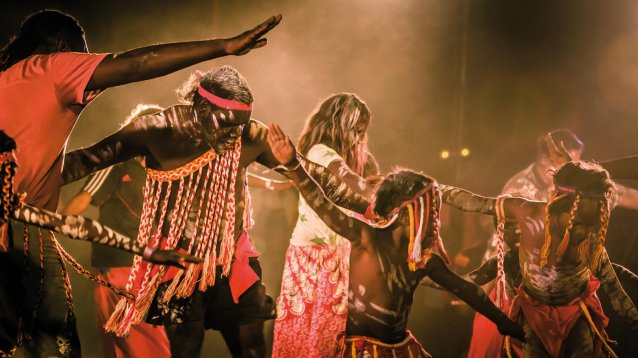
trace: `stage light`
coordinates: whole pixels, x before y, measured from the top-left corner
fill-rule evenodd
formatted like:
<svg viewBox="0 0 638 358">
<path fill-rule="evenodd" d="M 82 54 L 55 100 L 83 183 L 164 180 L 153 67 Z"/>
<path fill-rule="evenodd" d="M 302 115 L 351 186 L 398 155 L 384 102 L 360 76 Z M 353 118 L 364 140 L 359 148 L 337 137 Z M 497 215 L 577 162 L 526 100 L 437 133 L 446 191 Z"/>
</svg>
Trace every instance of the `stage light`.
<svg viewBox="0 0 638 358">
<path fill-rule="evenodd" d="M 441 151 L 440 155 L 441 159 L 448 159 L 450 155 L 450 152 L 448 150 L 445 150 Z"/>
<path fill-rule="evenodd" d="M 466 157 L 468 157 L 470 154 L 470 150 L 467 148 L 462 148 L 460 152 L 461 156 Z"/>
</svg>

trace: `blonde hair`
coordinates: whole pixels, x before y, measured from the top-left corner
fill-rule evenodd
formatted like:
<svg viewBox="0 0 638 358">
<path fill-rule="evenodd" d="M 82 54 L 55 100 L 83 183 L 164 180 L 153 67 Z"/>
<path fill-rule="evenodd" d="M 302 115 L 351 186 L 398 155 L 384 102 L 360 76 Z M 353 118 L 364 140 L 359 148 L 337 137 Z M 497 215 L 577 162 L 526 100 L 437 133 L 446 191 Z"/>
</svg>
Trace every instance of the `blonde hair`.
<svg viewBox="0 0 638 358">
<path fill-rule="evenodd" d="M 354 93 L 337 93 L 322 101 L 306 122 L 305 127 L 300 137 L 298 146 L 301 154 L 306 155 L 312 146 L 319 144 L 324 144 L 337 152 L 351 169 L 361 175 L 365 164 L 368 151 L 367 144 L 367 130 L 371 117 L 370 111 L 365 102 Z M 362 123 L 366 130 L 362 137 L 357 130 Z"/>
</svg>

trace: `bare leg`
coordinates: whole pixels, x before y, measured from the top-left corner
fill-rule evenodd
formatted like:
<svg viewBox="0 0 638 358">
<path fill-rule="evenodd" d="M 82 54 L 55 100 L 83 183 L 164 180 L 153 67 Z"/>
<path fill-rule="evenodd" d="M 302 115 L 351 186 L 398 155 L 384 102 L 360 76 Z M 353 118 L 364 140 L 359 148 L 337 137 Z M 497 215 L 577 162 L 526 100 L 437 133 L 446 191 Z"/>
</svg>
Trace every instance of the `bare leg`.
<svg viewBox="0 0 638 358">
<path fill-rule="evenodd" d="M 176 358 L 182 357 L 187 358 L 199 357 L 201 353 L 204 337 L 205 329 L 203 321 L 195 321 L 172 325 L 170 325 L 165 327 L 167 335 L 169 340 L 171 352 L 171 357 Z"/>
<path fill-rule="evenodd" d="M 581 316 L 574 326 L 571 330 L 565 341 L 565 357 L 594 357 L 594 341 L 590 327 L 585 317 Z"/>
<path fill-rule="evenodd" d="M 523 346 L 523 353 L 524 357 L 537 358 L 550 358 L 546 351 L 544 347 L 542 342 L 530 326 L 526 322 L 523 327 L 525 332 L 526 342 Z"/>
<path fill-rule="evenodd" d="M 263 332 L 263 322 L 240 325 L 234 325 L 226 327 L 221 330 L 222 335 L 233 357 L 238 358 L 249 358 L 265 357 L 265 342 Z"/>
</svg>

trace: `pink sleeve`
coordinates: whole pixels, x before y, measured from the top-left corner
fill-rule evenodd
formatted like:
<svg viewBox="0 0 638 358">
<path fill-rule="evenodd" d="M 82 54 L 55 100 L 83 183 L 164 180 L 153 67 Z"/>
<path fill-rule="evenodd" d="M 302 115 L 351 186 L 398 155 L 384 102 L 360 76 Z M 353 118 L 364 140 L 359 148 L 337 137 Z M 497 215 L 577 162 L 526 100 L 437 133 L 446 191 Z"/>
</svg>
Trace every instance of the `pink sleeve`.
<svg viewBox="0 0 638 358">
<path fill-rule="evenodd" d="M 57 97 L 62 105 L 86 105 L 94 96 L 88 98 L 85 94 L 85 89 L 95 70 L 99 64 L 108 54 L 93 54 L 69 52 L 64 52 L 51 55 L 48 70 L 55 85 Z"/>
</svg>

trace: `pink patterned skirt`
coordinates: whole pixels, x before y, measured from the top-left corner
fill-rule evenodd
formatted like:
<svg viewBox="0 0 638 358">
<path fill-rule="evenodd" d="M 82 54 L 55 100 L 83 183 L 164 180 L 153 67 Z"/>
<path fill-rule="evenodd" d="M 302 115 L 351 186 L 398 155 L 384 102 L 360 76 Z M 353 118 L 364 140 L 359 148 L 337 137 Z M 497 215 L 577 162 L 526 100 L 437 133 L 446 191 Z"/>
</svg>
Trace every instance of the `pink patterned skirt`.
<svg viewBox="0 0 638 358">
<path fill-rule="evenodd" d="M 287 251 L 281 290 L 277 303 L 277 319 L 275 323 L 272 357 L 333 357 L 338 334 L 345 330 L 347 310 L 348 278 L 350 243 L 333 246 L 328 245 L 290 246 Z"/>
</svg>

